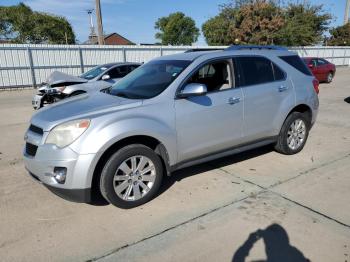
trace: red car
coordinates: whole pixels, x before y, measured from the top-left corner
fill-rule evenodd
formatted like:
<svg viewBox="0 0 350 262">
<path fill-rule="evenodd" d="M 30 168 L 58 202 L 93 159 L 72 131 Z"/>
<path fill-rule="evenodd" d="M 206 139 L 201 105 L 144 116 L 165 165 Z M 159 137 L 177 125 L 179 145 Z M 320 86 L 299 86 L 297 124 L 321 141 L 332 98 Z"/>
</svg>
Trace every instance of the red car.
<svg viewBox="0 0 350 262">
<path fill-rule="evenodd" d="M 324 82 L 331 83 L 336 73 L 336 69 L 335 65 L 326 60 L 322 58 L 310 57 L 305 57 L 307 58 L 303 58 L 304 62 L 305 62 L 312 72 L 313 74 L 319 82 Z"/>
</svg>

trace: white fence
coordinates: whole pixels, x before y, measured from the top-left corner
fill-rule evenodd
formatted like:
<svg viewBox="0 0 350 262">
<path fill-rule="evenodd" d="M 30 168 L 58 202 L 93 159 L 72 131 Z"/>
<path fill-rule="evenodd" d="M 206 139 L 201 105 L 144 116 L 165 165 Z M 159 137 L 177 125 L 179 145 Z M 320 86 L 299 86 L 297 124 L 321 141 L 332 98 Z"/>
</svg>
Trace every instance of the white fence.
<svg viewBox="0 0 350 262">
<path fill-rule="evenodd" d="M 159 56 L 173 54 L 200 47 L 184 46 L 179 47 L 163 46 L 114 46 L 68 45 L 28 45 L 6 44 L 0 44 L 0 88 L 22 87 L 31 86 L 35 87 L 46 79 L 49 74 L 53 71 L 58 70 L 69 74 L 78 75 L 97 65 L 112 62 L 121 62 L 125 61 L 132 62 L 146 62 L 151 59 Z M 289 49 L 296 52 L 301 56 L 315 56 L 325 58 L 337 65 L 350 65 L 350 47 L 294 47 Z M 222 47 L 201 47 L 204 48 L 224 48 Z"/>
</svg>

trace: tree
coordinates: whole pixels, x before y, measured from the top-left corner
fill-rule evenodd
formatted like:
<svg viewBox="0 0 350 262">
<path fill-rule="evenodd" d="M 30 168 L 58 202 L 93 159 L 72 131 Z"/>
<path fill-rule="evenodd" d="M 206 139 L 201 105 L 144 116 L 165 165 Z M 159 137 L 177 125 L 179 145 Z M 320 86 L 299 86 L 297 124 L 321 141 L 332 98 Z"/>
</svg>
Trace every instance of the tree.
<svg viewBox="0 0 350 262">
<path fill-rule="evenodd" d="M 288 46 L 300 46 L 313 45 L 322 42 L 324 32 L 328 29 L 328 27 L 331 17 L 331 15 L 323 11 L 323 5 L 312 5 L 294 4 L 290 4 L 284 12 L 285 14 L 285 26 L 279 31 L 277 39 L 278 44 Z"/>
<path fill-rule="evenodd" d="M 155 36 L 158 39 L 160 39 L 163 45 L 190 45 L 198 40 L 199 33 L 199 29 L 195 25 L 195 21 L 191 18 L 186 16 L 181 12 L 173 13 L 166 17 L 159 18 L 155 24 L 155 29 L 157 29 L 161 32 L 157 32 Z"/>
<path fill-rule="evenodd" d="M 342 26 L 339 26 L 330 30 L 330 32 L 331 36 L 329 38 L 327 42 L 329 45 L 336 46 L 346 46 L 350 45 L 350 23 L 348 23 Z"/>
<path fill-rule="evenodd" d="M 41 43 L 56 44 L 75 44 L 75 36 L 72 28 L 68 21 L 65 18 L 40 12 L 34 12 L 29 7 L 22 3 L 21 3 L 16 6 L 2 7 L 0 5 L 0 38 L 5 38 L 15 43 L 33 43 L 37 44 Z"/>
<path fill-rule="evenodd" d="M 280 8 L 278 7 L 272 2 L 261 0 L 257 0 L 255 1 L 248 1 L 248 3 L 244 3 L 234 4 L 224 5 L 219 15 L 209 20 L 203 24 L 202 29 L 204 35 L 209 45 L 229 45 L 237 42 L 243 44 L 274 44 L 277 33 L 284 24 L 284 19 Z"/>
<path fill-rule="evenodd" d="M 215 17 L 210 19 L 202 25 L 202 30 L 208 44 L 211 45 L 228 45 L 236 43 L 247 44 L 273 44 L 289 46 L 302 45 L 311 45 L 320 42 L 323 34 L 327 29 L 331 18 L 330 14 L 323 12 L 323 5 L 314 5 L 292 4 L 282 7 L 278 5 L 279 1 L 255 0 L 236 0 L 229 4 L 221 7 L 221 12 Z"/>
</svg>

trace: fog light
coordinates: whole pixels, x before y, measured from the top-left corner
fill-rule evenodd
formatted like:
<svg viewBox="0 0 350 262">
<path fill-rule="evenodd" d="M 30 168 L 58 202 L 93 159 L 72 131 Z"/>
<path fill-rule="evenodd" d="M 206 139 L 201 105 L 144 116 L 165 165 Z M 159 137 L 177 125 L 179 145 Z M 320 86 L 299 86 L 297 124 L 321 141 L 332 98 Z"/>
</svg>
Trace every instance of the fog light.
<svg viewBox="0 0 350 262">
<path fill-rule="evenodd" d="M 54 176 L 53 176 L 58 183 L 60 184 L 64 184 L 66 179 L 67 168 L 65 167 L 55 167 L 54 170 Z"/>
</svg>

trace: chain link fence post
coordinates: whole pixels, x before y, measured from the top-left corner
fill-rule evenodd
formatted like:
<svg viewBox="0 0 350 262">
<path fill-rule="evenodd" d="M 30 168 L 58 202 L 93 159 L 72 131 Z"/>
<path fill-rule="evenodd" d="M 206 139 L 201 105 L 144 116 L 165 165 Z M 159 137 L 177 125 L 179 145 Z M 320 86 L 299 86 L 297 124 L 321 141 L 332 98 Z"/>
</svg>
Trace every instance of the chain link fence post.
<svg viewBox="0 0 350 262">
<path fill-rule="evenodd" d="M 84 71 L 84 63 L 82 51 L 81 47 L 79 45 L 78 52 L 79 50 L 80 65 L 81 72 L 83 75 Z"/>
<path fill-rule="evenodd" d="M 35 72 L 34 66 L 33 64 L 32 51 L 28 45 L 27 50 L 27 52 L 29 64 L 29 68 L 31 73 L 32 84 L 33 88 L 37 88 Z"/>
</svg>

